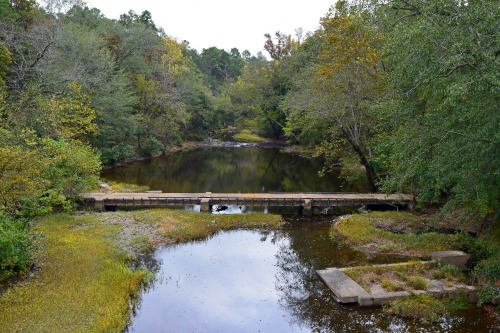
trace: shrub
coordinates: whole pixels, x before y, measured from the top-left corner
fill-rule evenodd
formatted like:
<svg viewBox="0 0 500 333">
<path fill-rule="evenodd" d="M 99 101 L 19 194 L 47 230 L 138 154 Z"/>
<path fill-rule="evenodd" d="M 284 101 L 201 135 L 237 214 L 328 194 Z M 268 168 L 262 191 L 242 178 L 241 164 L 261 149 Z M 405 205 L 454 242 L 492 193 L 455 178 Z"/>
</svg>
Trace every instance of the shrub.
<svg viewBox="0 0 500 333">
<path fill-rule="evenodd" d="M 483 286 L 479 294 L 479 305 L 489 302 L 500 299 L 500 258 L 496 256 L 482 261 L 474 268 L 473 274 L 479 281 Z"/>
<path fill-rule="evenodd" d="M 158 140 L 150 135 L 141 146 L 141 151 L 144 156 L 148 156 L 151 157 L 160 155 L 164 150 L 165 148 L 163 144 Z"/>
<path fill-rule="evenodd" d="M 29 232 L 29 227 L 27 223 L 21 220 L 16 220 L 0 214 L 0 283 L 10 277 L 25 271 L 32 261 L 31 255 L 33 247 L 33 234 Z"/>
<path fill-rule="evenodd" d="M 495 252 L 499 252 L 498 245 L 484 237 L 475 238 L 467 234 L 463 233 L 459 235 L 458 241 L 460 249 L 470 255 L 473 262 L 476 263 L 493 256 Z"/>
</svg>

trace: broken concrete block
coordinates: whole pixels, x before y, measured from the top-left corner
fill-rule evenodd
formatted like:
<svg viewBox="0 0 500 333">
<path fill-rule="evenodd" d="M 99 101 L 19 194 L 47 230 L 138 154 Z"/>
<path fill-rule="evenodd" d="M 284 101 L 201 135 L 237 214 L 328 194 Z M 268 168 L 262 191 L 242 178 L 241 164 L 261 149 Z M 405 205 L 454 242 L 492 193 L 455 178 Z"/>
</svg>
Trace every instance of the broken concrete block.
<svg viewBox="0 0 500 333">
<path fill-rule="evenodd" d="M 359 296 L 358 299 L 358 304 L 361 306 L 369 307 L 374 306 L 374 301 L 372 296 Z"/>
<path fill-rule="evenodd" d="M 469 261 L 470 256 L 462 251 L 440 251 L 436 252 L 431 252 L 430 255 L 431 259 L 435 261 L 453 265 L 457 267 L 462 270 L 468 270 L 467 266 L 467 262 Z"/>
<path fill-rule="evenodd" d="M 374 306 L 380 306 L 388 304 L 392 301 L 401 298 L 410 296 L 410 293 L 406 291 L 399 291 L 397 292 L 389 292 L 382 294 L 373 295 L 373 302 Z"/>
<path fill-rule="evenodd" d="M 317 273 L 326 284 L 330 288 L 334 294 L 337 300 L 342 303 L 357 303 L 360 296 L 367 296 L 369 295 L 361 286 L 340 270 L 336 268 L 329 268 L 325 270 L 316 270 Z"/>
</svg>

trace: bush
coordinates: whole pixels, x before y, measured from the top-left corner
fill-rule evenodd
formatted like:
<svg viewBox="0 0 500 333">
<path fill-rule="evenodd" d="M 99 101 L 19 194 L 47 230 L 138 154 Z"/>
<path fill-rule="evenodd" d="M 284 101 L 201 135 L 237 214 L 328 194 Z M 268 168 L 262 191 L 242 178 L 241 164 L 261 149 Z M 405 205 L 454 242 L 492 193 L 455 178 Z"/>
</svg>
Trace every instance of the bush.
<svg viewBox="0 0 500 333">
<path fill-rule="evenodd" d="M 479 294 L 479 305 L 489 302 L 500 299 L 500 258 L 497 256 L 482 261 L 474 268 L 473 274 L 479 281 L 483 286 Z"/>
<path fill-rule="evenodd" d="M 101 160 L 104 165 L 111 165 L 117 162 L 125 160 L 125 159 L 133 157 L 135 153 L 134 147 L 126 143 L 120 143 L 109 148 L 105 148 L 101 149 Z"/>
<path fill-rule="evenodd" d="M 463 233 L 459 235 L 458 241 L 460 249 L 470 255 L 473 262 L 476 263 L 493 256 L 498 250 L 498 246 L 494 243 L 483 237 L 475 238 L 467 234 Z"/>
<path fill-rule="evenodd" d="M 46 167 L 42 175 L 50 182 L 49 188 L 69 199 L 74 199 L 82 193 L 95 187 L 98 181 L 101 169 L 101 165 L 99 157 L 90 146 L 74 141 L 66 141 L 62 139 L 59 141 L 48 139 L 42 140 L 43 152 L 47 160 Z"/>
<path fill-rule="evenodd" d="M 10 277 L 25 271 L 32 261 L 31 253 L 34 246 L 33 243 L 33 235 L 30 233 L 28 224 L 21 220 L 16 220 L 0 214 L 0 283 Z"/>
<path fill-rule="evenodd" d="M 164 150 L 165 148 L 163 144 L 158 140 L 156 138 L 149 136 L 141 146 L 141 151 L 144 156 L 148 156 L 151 157 L 160 155 Z"/>
</svg>

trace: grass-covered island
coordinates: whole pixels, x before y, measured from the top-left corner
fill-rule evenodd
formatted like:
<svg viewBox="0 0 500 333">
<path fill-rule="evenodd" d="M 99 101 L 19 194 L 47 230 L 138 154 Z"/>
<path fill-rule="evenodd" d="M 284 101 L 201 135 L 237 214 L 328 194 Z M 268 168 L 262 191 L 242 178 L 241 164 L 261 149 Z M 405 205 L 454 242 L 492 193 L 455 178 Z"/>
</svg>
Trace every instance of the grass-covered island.
<svg viewBox="0 0 500 333">
<path fill-rule="evenodd" d="M 498 303 L 499 292 L 498 287 L 500 272 L 500 248 L 498 240 L 498 230 L 492 230 L 485 236 L 473 237 L 469 235 L 473 228 L 473 224 L 469 223 L 458 225 L 450 220 L 450 217 L 443 217 L 438 221 L 434 221 L 434 216 L 404 212 L 372 212 L 365 214 L 358 214 L 339 217 L 331 226 L 331 237 L 358 250 L 367 252 L 408 257 L 410 262 L 400 264 L 367 266 L 345 268 L 341 270 L 369 292 L 389 292 L 406 291 L 410 293 L 410 297 L 393 301 L 383 310 L 408 318 L 417 318 L 427 321 L 432 321 L 455 310 L 460 310 L 467 306 L 467 297 L 462 297 L 447 299 L 439 299 L 431 297 L 432 293 L 421 294 L 433 288 L 432 283 L 444 288 L 466 288 L 468 283 L 480 287 L 478 304 Z M 461 250 L 471 255 L 469 265 L 472 270 L 466 274 L 453 265 L 419 261 L 428 258 L 432 251 Z"/>
</svg>

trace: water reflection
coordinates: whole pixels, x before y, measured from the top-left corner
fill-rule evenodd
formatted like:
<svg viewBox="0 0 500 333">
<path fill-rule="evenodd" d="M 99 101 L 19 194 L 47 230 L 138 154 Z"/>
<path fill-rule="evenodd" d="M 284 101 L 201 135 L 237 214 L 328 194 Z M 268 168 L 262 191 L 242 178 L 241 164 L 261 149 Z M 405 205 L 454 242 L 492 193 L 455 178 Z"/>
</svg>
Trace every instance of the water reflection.
<svg viewBox="0 0 500 333">
<path fill-rule="evenodd" d="M 155 282 L 143 294 L 140 307 L 131 322 L 128 332 L 451 332 L 487 332 L 489 324 L 480 310 L 472 309 L 463 317 L 453 317 L 435 325 L 424 325 L 418 322 L 402 320 L 385 314 L 378 309 L 365 309 L 354 306 L 341 306 L 334 301 L 330 292 L 315 274 L 315 270 L 331 266 L 344 266 L 348 263 L 375 262 L 388 262 L 387 258 L 369 257 L 342 247 L 332 241 L 328 236 L 328 223 L 315 223 L 301 224 L 299 220 L 292 229 L 267 232 L 243 230 L 221 233 L 207 240 L 167 247 L 157 252 L 156 259 L 161 263 Z"/>
<path fill-rule="evenodd" d="M 343 184 L 337 174 L 329 173 L 322 178 L 318 177 L 318 172 L 322 167 L 322 161 L 318 159 L 312 159 L 291 154 L 283 153 L 274 148 L 242 147 L 223 148 L 222 147 L 174 153 L 147 161 L 138 161 L 122 167 L 104 170 L 102 175 L 105 179 L 135 184 L 148 185 L 151 189 L 174 193 L 207 192 L 221 193 L 266 192 L 276 191 L 287 192 L 333 192 L 346 191 L 351 192 L 358 191 L 363 192 L 367 189 L 364 184 L 352 185 Z"/>
</svg>

